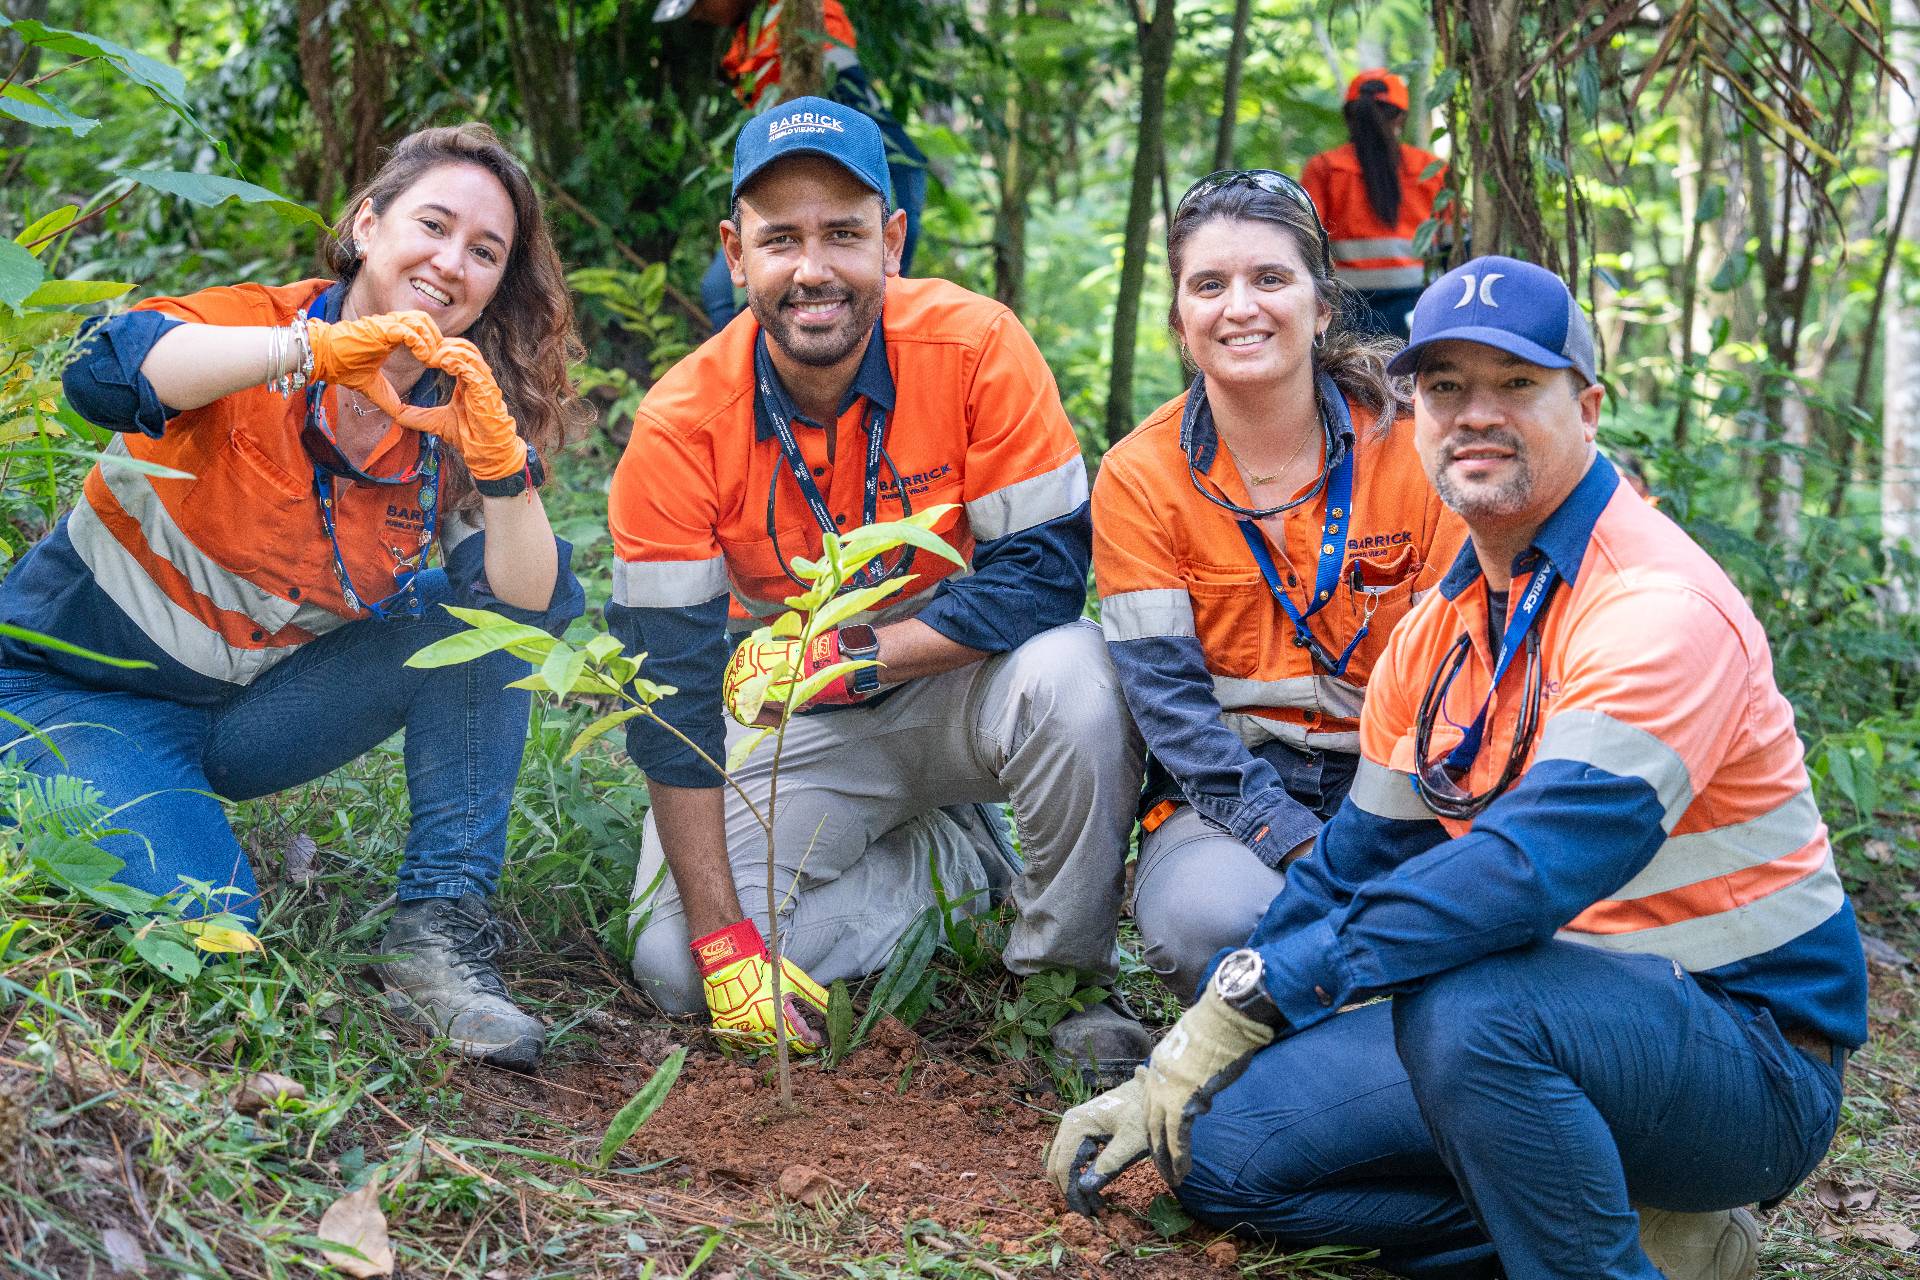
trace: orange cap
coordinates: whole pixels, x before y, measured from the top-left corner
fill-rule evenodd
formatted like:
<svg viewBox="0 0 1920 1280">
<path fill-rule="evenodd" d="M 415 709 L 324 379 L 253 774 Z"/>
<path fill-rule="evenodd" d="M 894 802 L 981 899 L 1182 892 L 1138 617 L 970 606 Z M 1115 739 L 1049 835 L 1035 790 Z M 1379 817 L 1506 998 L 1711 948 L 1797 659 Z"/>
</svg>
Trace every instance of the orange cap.
<svg viewBox="0 0 1920 1280">
<path fill-rule="evenodd" d="M 1349 84 L 1344 101 L 1352 102 L 1362 98 L 1364 89 L 1370 84 L 1377 83 L 1385 88 L 1375 94 L 1404 113 L 1410 110 L 1410 96 L 1406 81 L 1384 68 L 1374 68 L 1360 71 Z"/>
</svg>

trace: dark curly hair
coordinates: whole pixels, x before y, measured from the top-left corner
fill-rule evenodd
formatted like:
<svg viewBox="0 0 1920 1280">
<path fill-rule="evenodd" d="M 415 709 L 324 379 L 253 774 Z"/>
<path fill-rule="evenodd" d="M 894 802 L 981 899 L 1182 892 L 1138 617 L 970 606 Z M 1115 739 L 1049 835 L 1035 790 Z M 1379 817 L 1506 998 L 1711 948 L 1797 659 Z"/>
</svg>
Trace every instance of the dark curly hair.
<svg viewBox="0 0 1920 1280">
<path fill-rule="evenodd" d="M 351 284 L 362 264 L 353 248 L 352 221 L 365 201 L 379 214 L 430 170 L 448 165 L 473 165 L 493 175 L 507 192 L 514 211 L 514 239 L 498 290 L 464 336 L 484 355 L 523 437 L 549 460 L 592 420 L 593 409 L 577 392 L 568 368 L 585 353 L 575 327 L 573 304 L 563 267 L 546 224 L 542 202 L 524 169 L 487 124 L 472 122 L 417 131 L 398 142 L 383 165 L 350 199 L 323 247 L 327 267 L 343 284 Z M 480 501 L 464 466 L 450 456 L 443 483 L 447 510 L 472 510 Z"/>
</svg>

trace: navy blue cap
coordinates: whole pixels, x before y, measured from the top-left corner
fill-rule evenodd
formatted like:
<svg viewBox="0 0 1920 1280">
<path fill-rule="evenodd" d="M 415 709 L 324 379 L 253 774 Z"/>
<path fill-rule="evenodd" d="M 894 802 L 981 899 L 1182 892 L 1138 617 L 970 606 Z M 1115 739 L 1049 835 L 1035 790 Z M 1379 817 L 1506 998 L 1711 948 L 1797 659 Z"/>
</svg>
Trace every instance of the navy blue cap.
<svg viewBox="0 0 1920 1280">
<path fill-rule="evenodd" d="M 1593 338 L 1587 319 L 1564 281 L 1539 265 L 1493 254 L 1472 260 L 1440 277 L 1422 293 L 1411 315 L 1411 342 L 1388 364 L 1388 373 L 1397 376 L 1415 373 L 1421 351 L 1436 341 L 1460 340 L 1489 346 L 1546 368 L 1574 368 L 1590 383 L 1597 382 Z"/>
<path fill-rule="evenodd" d="M 753 177 L 773 162 L 796 154 L 817 154 L 837 162 L 890 206 L 890 190 L 884 139 L 875 121 L 851 107 L 810 95 L 783 102 L 750 119 L 738 134 L 734 151 L 732 194 L 735 198 Z"/>
</svg>

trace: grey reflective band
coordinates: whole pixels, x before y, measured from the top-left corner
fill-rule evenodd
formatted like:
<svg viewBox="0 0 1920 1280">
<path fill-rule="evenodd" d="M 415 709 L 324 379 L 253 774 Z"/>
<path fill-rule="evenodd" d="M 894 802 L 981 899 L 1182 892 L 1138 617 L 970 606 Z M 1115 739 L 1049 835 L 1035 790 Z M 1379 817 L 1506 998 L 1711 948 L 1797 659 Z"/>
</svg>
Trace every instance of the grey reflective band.
<svg viewBox="0 0 1920 1280">
<path fill-rule="evenodd" d="M 1392 267 L 1358 268 L 1336 266 L 1336 278 L 1353 288 L 1371 290 L 1390 290 L 1419 288 L 1425 283 L 1423 267 L 1418 264 Z"/>
<path fill-rule="evenodd" d="M 1084 461 L 1077 453 L 1054 469 L 1001 488 L 964 503 L 971 531 L 977 541 L 993 541 L 1071 514 L 1088 500 L 1089 489 Z"/>
<path fill-rule="evenodd" d="M 1102 631 L 1107 640 L 1121 642 L 1145 638 L 1195 638 L 1197 633 L 1191 596 L 1185 587 L 1123 592 L 1101 598 L 1100 605 Z"/>
<path fill-rule="evenodd" d="M 1342 264 L 1362 260 L 1386 258 L 1417 258 L 1412 238 L 1382 237 L 1331 241 L 1332 256 L 1336 263 Z"/>
<path fill-rule="evenodd" d="M 1359 718 L 1365 691 L 1340 678 L 1320 675 L 1264 680 L 1214 675 L 1213 682 L 1215 696 L 1223 707 L 1280 707 L 1316 710 L 1339 719 L 1352 720 Z"/>
<path fill-rule="evenodd" d="M 1801 851 L 1821 836 L 1823 824 L 1810 790 L 1803 790 L 1775 809 L 1751 820 L 1705 831 L 1669 837 L 1639 874 L 1609 897 L 1620 901 L 1643 898 L 1767 864 Z"/>
<path fill-rule="evenodd" d="M 1412 775 L 1376 763 L 1361 756 L 1348 797 L 1359 809 L 1375 817 L 1399 821 L 1438 821 L 1435 816 L 1420 799 L 1413 785 Z"/>
<path fill-rule="evenodd" d="M 1742 906 L 1698 918 L 1622 933 L 1591 933 L 1569 928 L 1557 932 L 1556 938 L 1613 952 L 1660 955 L 1676 962 L 1692 973 L 1710 970 L 1776 949 L 1820 925 L 1845 905 L 1845 893 L 1830 857 L 1816 873 Z"/>
<path fill-rule="evenodd" d="M 628 608 L 683 608 L 705 603 L 726 593 L 728 585 L 724 557 L 718 556 L 706 559 L 679 561 L 631 561 L 615 559 L 611 597 L 614 603 Z"/>
<path fill-rule="evenodd" d="M 1589 765 L 1620 777 L 1637 777 L 1653 788 L 1664 811 L 1662 828 L 1669 832 L 1694 799 L 1691 779 L 1684 762 L 1670 747 L 1653 734 L 1602 712 L 1590 710 L 1571 710 L 1552 715 L 1546 720 L 1532 764 L 1558 759 Z"/>
</svg>

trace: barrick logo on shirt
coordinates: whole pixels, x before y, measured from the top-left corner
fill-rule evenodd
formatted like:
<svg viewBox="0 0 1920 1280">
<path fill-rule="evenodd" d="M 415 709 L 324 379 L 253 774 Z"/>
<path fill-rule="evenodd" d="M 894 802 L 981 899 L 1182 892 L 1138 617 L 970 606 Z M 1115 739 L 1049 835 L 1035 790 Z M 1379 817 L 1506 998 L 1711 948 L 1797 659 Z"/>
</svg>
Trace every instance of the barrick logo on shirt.
<svg viewBox="0 0 1920 1280">
<path fill-rule="evenodd" d="M 769 142 L 777 141 L 791 133 L 806 132 L 825 132 L 844 133 L 844 126 L 838 119 L 820 112 L 802 111 L 773 122 L 769 129 Z"/>
<path fill-rule="evenodd" d="M 933 482 L 949 474 L 952 469 L 951 463 L 944 463 L 927 471 L 900 477 L 897 483 L 890 478 L 882 482 L 880 491 L 893 496 L 903 485 L 908 495 L 917 496 L 923 494 L 930 490 Z"/>
<path fill-rule="evenodd" d="M 1388 534 L 1370 535 L 1364 538 L 1349 538 L 1347 546 L 1348 551 L 1362 553 L 1404 545 L 1411 541 L 1412 535 L 1410 531 L 1404 530 Z"/>
</svg>

